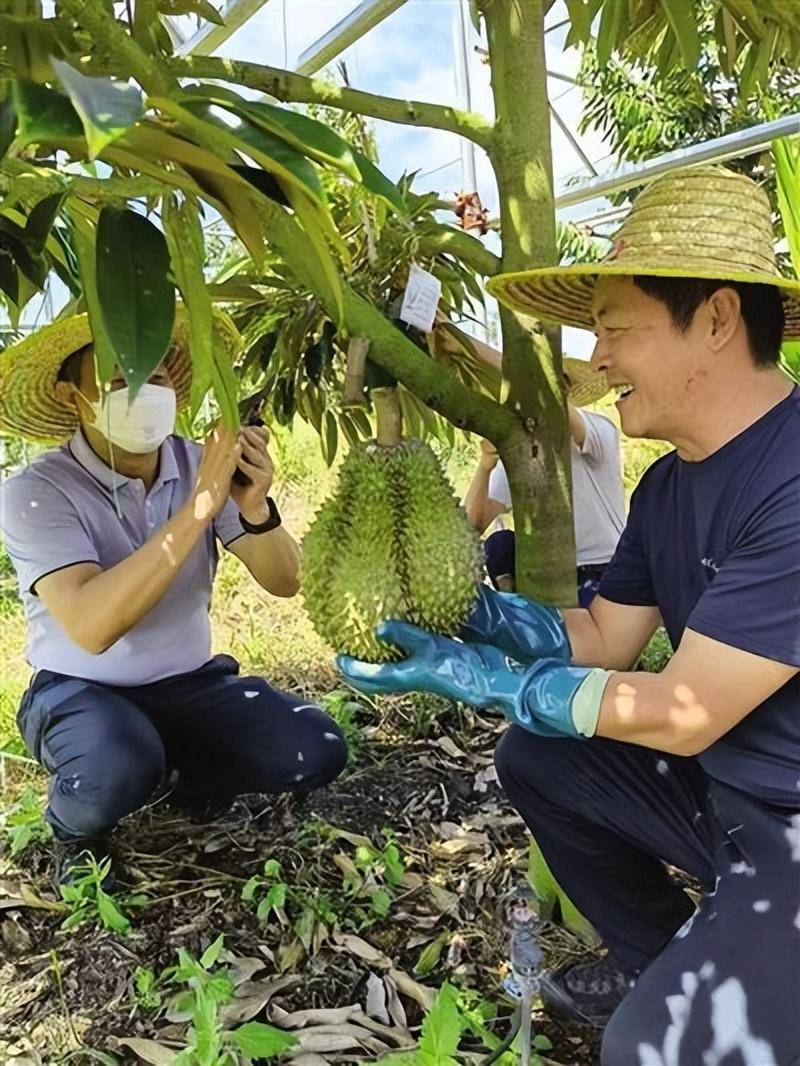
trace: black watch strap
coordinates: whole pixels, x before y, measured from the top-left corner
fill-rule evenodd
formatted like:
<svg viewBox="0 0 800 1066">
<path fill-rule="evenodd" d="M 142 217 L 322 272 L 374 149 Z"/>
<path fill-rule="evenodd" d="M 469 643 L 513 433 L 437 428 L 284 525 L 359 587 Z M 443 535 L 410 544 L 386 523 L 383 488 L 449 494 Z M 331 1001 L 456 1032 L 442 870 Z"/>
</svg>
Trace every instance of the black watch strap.
<svg viewBox="0 0 800 1066">
<path fill-rule="evenodd" d="M 262 523 L 255 524 L 249 522 L 240 512 L 239 520 L 242 527 L 245 532 L 252 535 L 256 535 L 268 532 L 280 526 L 282 520 L 276 504 L 272 497 L 267 496 L 266 501 L 269 513 L 269 517 Z"/>
</svg>

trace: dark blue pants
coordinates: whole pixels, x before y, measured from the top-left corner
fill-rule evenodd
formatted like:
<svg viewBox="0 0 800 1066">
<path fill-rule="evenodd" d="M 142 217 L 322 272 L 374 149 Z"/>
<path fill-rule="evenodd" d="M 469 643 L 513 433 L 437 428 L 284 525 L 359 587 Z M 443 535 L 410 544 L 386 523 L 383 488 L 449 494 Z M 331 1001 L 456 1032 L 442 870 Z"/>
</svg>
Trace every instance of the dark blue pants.
<svg viewBox="0 0 800 1066">
<path fill-rule="evenodd" d="M 500 587 L 497 580 L 505 576 L 515 580 L 515 533 L 510 530 L 498 530 L 484 540 L 485 563 L 487 573 L 495 588 Z M 578 566 L 576 574 L 576 580 L 579 606 L 587 609 L 597 592 L 605 566 L 600 566 Z"/>
<path fill-rule="evenodd" d="M 496 750 L 495 762 L 503 789 L 529 826 L 559 883 L 599 932 L 616 962 L 638 980 L 606 1027 L 601 1066 L 798 1066 L 800 1051 L 800 811 L 776 807 L 710 779 L 696 761 L 602 739 L 582 740 L 541 738 L 511 726 Z M 705 893 L 698 909 L 665 869 L 665 861 L 698 878 Z"/>
<path fill-rule="evenodd" d="M 187 802 L 205 799 L 226 800 L 250 791 L 275 793 L 320 787 L 334 779 L 346 764 L 346 744 L 338 727 L 319 707 L 270 686 L 261 677 L 239 677 L 236 660 L 220 654 L 195 671 L 137 687 L 120 687 L 98 684 L 43 670 L 36 674 L 21 703 L 17 721 L 24 740 L 35 758 L 52 774 L 47 818 L 59 840 L 102 836 L 123 817 L 141 807 L 169 771 L 178 770 L 180 796 Z"/>
</svg>

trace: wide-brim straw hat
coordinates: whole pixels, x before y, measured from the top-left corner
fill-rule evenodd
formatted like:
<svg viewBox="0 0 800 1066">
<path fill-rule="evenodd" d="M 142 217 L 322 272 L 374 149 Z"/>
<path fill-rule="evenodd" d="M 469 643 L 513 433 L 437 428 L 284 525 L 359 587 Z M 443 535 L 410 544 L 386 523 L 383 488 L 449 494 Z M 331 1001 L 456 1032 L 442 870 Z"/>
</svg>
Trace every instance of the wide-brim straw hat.
<svg viewBox="0 0 800 1066">
<path fill-rule="evenodd" d="M 586 360 L 570 357 L 564 357 L 562 361 L 563 370 L 569 377 L 570 382 L 567 393 L 568 400 L 576 407 L 583 407 L 596 403 L 606 395 L 610 389 L 605 372 L 600 372 L 592 369 Z"/>
<path fill-rule="evenodd" d="M 0 353 L 0 434 L 20 436 L 40 443 L 60 443 L 70 438 L 78 427 L 76 408 L 59 402 L 55 390 L 59 369 L 70 355 L 92 342 L 92 334 L 88 315 L 83 313 L 56 320 Z M 192 371 L 188 312 L 181 304 L 177 306 L 171 344 L 165 356 L 165 363 L 175 389 L 178 411 L 187 408 L 190 398 Z M 232 359 L 238 348 L 238 332 L 229 317 L 215 309 L 213 319 L 213 341 Z"/>
<path fill-rule="evenodd" d="M 599 277 L 637 275 L 698 278 L 778 286 L 783 295 L 786 315 L 784 339 L 800 338 L 800 280 L 781 275 L 776 264 L 770 204 L 765 191 L 753 180 L 722 167 L 702 166 L 682 169 L 656 179 L 641 192 L 614 237 L 612 250 L 603 262 L 534 269 L 499 275 L 488 282 L 487 289 L 502 303 L 516 311 L 548 321 L 592 330 L 592 294 Z"/>
</svg>

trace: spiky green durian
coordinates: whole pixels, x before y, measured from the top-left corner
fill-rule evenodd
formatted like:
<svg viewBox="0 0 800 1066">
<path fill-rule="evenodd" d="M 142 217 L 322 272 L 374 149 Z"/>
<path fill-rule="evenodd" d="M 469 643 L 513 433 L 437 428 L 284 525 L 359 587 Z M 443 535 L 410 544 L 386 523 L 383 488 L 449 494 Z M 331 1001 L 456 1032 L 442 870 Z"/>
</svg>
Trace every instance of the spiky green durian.
<svg viewBox="0 0 800 1066">
<path fill-rule="evenodd" d="M 455 634 L 465 619 L 474 600 L 482 566 L 481 544 L 457 501 L 433 451 L 417 440 L 389 446 L 372 443 L 362 448 L 353 448 L 342 466 L 338 488 L 321 509 L 304 539 L 301 581 L 306 608 L 317 631 L 335 649 L 373 662 L 396 658 L 396 650 L 376 639 L 373 629 L 381 619 L 403 618 L 435 632 Z"/>
</svg>

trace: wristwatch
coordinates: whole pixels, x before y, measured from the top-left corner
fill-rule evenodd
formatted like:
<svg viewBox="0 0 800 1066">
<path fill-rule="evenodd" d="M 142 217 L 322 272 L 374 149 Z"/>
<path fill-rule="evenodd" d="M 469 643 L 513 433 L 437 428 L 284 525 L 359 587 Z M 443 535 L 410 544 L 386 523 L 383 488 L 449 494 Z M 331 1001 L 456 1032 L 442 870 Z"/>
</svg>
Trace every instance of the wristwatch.
<svg viewBox="0 0 800 1066">
<path fill-rule="evenodd" d="M 269 517 L 264 522 L 255 524 L 250 522 L 239 512 L 239 520 L 242 527 L 245 532 L 252 535 L 257 535 L 269 532 L 275 529 L 281 525 L 281 517 L 276 504 L 272 497 L 267 496 L 266 501 L 269 513 Z"/>
</svg>

